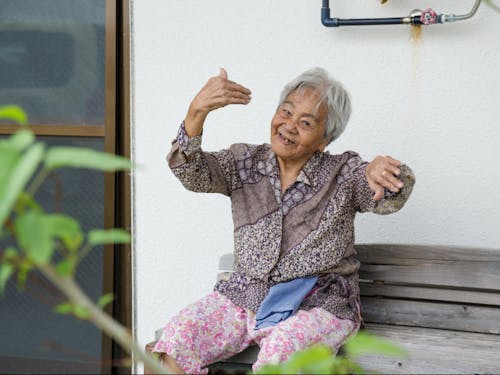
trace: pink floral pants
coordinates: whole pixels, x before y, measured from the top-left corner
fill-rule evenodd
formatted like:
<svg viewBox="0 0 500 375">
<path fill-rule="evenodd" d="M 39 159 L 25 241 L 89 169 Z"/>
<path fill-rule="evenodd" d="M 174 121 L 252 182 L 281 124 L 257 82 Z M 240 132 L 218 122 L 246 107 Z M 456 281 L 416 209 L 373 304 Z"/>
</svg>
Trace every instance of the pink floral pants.
<svg viewBox="0 0 500 375">
<path fill-rule="evenodd" d="M 326 344 L 336 352 L 346 339 L 360 327 L 350 320 L 339 319 L 322 308 L 314 308 L 310 310 L 298 310 L 293 316 L 273 327 L 255 330 L 255 313 L 233 304 L 229 299 L 217 292 L 214 292 L 181 310 L 165 327 L 162 337 L 154 347 L 153 352 L 163 352 L 175 359 L 178 365 L 188 374 L 206 374 L 208 365 L 240 352 L 253 343 L 259 344 L 260 350 L 257 360 L 253 366 L 254 371 L 266 364 L 276 364 L 287 360 L 294 352 L 319 343 Z"/>
</svg>

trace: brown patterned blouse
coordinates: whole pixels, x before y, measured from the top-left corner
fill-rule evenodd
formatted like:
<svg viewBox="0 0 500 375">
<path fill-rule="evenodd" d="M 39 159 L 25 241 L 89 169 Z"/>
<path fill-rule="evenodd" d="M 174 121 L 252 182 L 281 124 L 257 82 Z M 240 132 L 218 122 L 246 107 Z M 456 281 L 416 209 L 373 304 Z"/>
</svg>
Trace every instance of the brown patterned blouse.
<svg viewBox="0 0 500 375">
<path fill-rule="evenodd" d="M 412 190 L 415 179 L 412 171 L 405 165 L 400 167 L 404 186 L 397 195 L 387 191 L 384 198 L 377 202 L 372 199 L 374 193 L 370 188 L 364 173 L 367 164 L 356 153 L 349 151 L 336 155 L 317 151 L 306 164 L 295 182 L 282 195 L 278 163 L 268 144 L 259 145 L 235 144 L 228 149 L 217 152 L 204 152 L 201 148 L 201 136 L 189 138 L 182 123 L 167 159 L 171 169 L 187 190 L 198 192 L 221 193 L 231 198 L 234 227 L 234 271 L 227 279 L 218 281 L 214 288 L 240 306 L 256 311 L 272 285 L 297 278 L 309 276 L 319 276 L 318 283 L 299 308 L 321 307 L 341 318 L 360 322 L 360 312 L 358 279 L 359 261 L 355 258 L 354 241 L 354 220 L 356 213 L 369 211 L 380 214 L 389 214 L 397 211 L 404 205 Z"/>
</svg>

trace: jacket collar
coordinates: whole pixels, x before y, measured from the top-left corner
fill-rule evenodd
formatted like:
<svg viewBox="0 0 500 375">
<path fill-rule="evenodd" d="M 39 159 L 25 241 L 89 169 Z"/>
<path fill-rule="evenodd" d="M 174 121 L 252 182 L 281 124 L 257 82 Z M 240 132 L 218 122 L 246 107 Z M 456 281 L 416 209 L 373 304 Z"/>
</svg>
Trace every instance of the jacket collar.
<svg viewBox="0 0 500 375">
<path fill-rule="evenodd" d="M 319 175 L 319 170 L 323 157 L 324 153 L 320 151 L 316 151 L 307 162 L 302 169 L 299 174 L 296 181 L 301 182 L 314 188 L 316 186 Z M 279 171 L 279 167 L 276 156 L 269 147 L 268 151 L 264 153 L 262 158 L 258 165 L 258 169 L 259 173 L 272 177 L 279 178 L 280 174 Z"/>
</svg>

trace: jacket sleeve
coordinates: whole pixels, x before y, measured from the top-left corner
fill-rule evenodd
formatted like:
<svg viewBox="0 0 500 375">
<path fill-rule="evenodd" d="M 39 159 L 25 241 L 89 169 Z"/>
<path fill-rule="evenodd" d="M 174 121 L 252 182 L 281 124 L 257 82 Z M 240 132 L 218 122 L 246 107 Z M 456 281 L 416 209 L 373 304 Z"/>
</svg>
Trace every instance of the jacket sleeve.
<svg viewBox="0 0 500 375">
<path fill-rule="evenodd" d="M 224 150 L 216 152 L 206 152 L 201 149 L 201 136 L 188 138 L 183 122 L 180 127 L 176 138 L 172 143 L 172 147 L 167 156 L 168 165 L 174 174 L 181 182 L 186 189 L 196 192 L 207 192 L 218 193 L 230 196 L 235 180 L 238 178 L 232 153 L 228 150 Z"/>
<path fill-rule="evenodd" d="M 374 191 L 369 186 L 365 173 L 368 162 L 362 160 L 358 155 L 354 153 L 343 168 L 341 173 L 345 176 L 347 182 L 351 184 L 352 193 L 356 211 L 363 212 L 371 212 L 384 215 L 396 212 L 402 208 L 408 199 L 413 189 L 415 181 L 415 176 L 413 172 L 408 166 L 404 164 L 399 167 L 401 173 L 399 177 L 404 185 L 397 194 L 385 188 L 384 197 L 378 201 L 373 200 Z"/>
</svg>

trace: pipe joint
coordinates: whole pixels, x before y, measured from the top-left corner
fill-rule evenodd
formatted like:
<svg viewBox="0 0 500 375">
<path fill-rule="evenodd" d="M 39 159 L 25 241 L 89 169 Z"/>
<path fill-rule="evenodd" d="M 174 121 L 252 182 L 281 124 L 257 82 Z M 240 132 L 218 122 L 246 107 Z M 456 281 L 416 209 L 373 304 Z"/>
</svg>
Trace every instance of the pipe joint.
<svg viewBox="0 0 500 375">
<path fill-rule="evenodd" d="M 321 21 L 324 26 L 329 27 L 338 27 L 338 18 L 330 18 L 330 9 L 327 3 L 327 7 L 323 6 L 321 9 Z"/>
<path fill-rule="evenodd" d="M 420 20 L 423 25 L 428 25 L 438 23 L 438 15 L 433 9 L 429 8 L 421 12 Z"/>
</svg>

